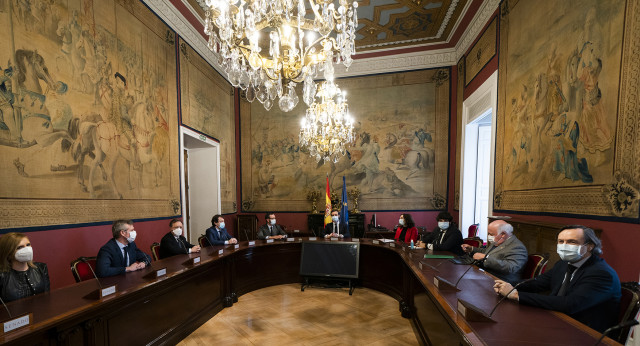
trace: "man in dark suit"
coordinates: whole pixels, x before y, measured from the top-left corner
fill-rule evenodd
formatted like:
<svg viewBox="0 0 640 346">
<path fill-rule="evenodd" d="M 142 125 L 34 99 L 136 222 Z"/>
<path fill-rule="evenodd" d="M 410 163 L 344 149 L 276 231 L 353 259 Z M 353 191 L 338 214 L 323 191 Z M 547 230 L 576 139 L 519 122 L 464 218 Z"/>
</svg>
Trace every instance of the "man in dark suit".
<svg viewBox="0 0 640 346">
<path fill-rule="evenodd" d="M 488 224 L 488 240 L 490 244 L 484 248 L 477 248 L 466 244 L 462 244 L 462 249 L 472 255 L 473 259 L 480 262 L 479 266 L 494 275 L 513 284 L 521 280 L 522 272 L 528 260 L 528 253 L 526 248 L 522 242 L 513 234 L 513 226 L 502 220 L 498 220 Z"/>
<path fill-rule="evenodd" d="M 101 247 L 97 255 L 96 272 L 99 277 L 108 277 L 142 269 L 146 267 L 151 262 L 151 258 L 146 254 L 138 249 L 134 241 L 137 235 L 131 220 L 116 220 L 112 226 L 112 232 L 113 238 L 108 241 L 105 245 Z"/>
<path fill-rule="evenodd" d="M 339 238 L 351 238 L 351 236 L 347 225 L 340 223 L 339 215 L 339 211 L 335 209 L 331 211 L 332 222 L 326 225 L 323 231 L 324 238 L 332 238 L 330 237 Z"/>
<path fill-rule="evenodd" d="M 276 224 L 276 218 L 274 213 L 266 213 L 265 216 L 266 223 L 261 226 L 258 231 L 257 235 L 258 239 L 279 239 L 286 238 L 287 234 L 284 232 L 280 226 Z"/>
<path fill-rule="evenodd" d="M 598 331 L 602 332 L 617 323 L 621 293 L 621 287 L 617 273 L 599 256 L 602 254 L 601 243 L 591 228 L 579 225 L 571 225 L 563 228 L 558 236 L 557 251 L 561 259 L 556 263 L 552 269 L 538 276 L 532 281 L 525 282 L 512 292 L 512 285 L 497 279 L 494 288 L 497 293 L 524 304 L 562 312 Z M 551 292 L 548 294 L 541 294 L 537 292 Z"/>
<path fill-rule="evenodd" d="M 461 247 L 463 243 L 462 234 L 455 224 L 452 222 L 453 218 L 451 214 L 447 212 L 442 212 L 437 215 L 438 226 L 435 230 L 425 237 L 424 242 L 429 250 L 440 251 L 448 251 L 461 256 L 464 252 Z M 421 247 L 422 243 L 417 245 Z"/>
<path fill-rule="evenodd" d="M 159 251 L 159 256 L 161 259 L 181 254 L 196 253 L 200 251 L 200 246 L 196 245 L 190 244 L 182 234 L 183 226 L 182 222 L 178 219 L 172 219 L 169 224 L 171 230 L 161 239 Z"/>
<path fill-rule="evenodd" d="M 211 245 L 220 245 L 235 244 L 237 243 L 237 239 L 230 236 L 230 234 L 226 231 L 224 219 L 221 215 L 215 215 L 212 219 L 212 227 L 206 230 L 206 237 Z"/>
</svg>

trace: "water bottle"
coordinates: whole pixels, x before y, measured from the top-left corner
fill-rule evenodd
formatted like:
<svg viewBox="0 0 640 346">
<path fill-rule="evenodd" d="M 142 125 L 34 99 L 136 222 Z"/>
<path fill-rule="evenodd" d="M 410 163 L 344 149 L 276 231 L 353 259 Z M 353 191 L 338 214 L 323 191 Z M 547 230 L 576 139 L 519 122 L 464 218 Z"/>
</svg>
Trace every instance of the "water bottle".
<svg viewBox="0 0 640 346">
<path fill-rule="evenodd" d="M 414 245 L 414 241 L 415 240 L 411 239 L 410 248 L 413 250 L 415 248 Z"/>
</svg>

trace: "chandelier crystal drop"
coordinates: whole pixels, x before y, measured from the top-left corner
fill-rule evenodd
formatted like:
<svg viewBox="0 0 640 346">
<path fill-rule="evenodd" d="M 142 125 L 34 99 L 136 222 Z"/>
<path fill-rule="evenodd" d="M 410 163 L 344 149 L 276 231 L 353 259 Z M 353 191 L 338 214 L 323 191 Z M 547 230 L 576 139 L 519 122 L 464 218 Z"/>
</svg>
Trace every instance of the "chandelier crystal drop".
<svg viewBox="0 0 640 346">
<path fill-rule="evenodd" d="M 206 10 L 205 33 L 209 36 L 208 47 L 219 56 L 219 62 L 227 74 L 231 85 L 245 90 L 249 101 L 256 99 L 268 109 L 272 106 L 275 98 L 279 98 L 278 104 L 284 113 L 292 110 L 299 101 L 294 89 L 297 83 L 304 82 L 304 91 L 313 94 L 309 89 L 314 89 L 313 80 L 320 71 L 324 71 L 324 79 L 333 79 L 333 62 L 341 63 L 348 68 L 352 62 L 352 57 L 355 53 L 355 34 L 358 24 L 356 11 L 358 4 L 354 0 L 351 5 L 345 0 L 206 0 Z"/>
<path fill-rule="evenodd" d="M 336 164 L 346 152 L 346 146 L 355 142 L 355 136 L 353 126 L 353 120 L 348 113 L 348 107 L 345 93 L 332 81 L 326 81 L 321 83 L 315 96 L 320 102 L 312 102 L 301 122 L 301 129 L 299 135 L 299 140 L 301 147 L 309 150 L 310 155 L 315 157 L 318 162 L 322 159 L 326 162 L 332 161 Z"/>
</svg>

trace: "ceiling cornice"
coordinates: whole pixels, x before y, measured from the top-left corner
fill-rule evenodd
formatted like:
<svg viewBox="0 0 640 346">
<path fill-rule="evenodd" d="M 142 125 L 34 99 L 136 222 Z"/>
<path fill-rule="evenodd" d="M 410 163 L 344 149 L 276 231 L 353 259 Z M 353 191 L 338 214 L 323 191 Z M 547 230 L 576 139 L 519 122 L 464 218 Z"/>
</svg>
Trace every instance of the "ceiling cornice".
<svg viewBox="0 0 640 346">
<path fill-rule="evenodd" d="M 439 49 L 400 54 L 395 54 L 393 49 L 381 50 L 381 56 L 367 58 L 355 59 L 348 70 L 342 65 L 336 65 L 335 73 L 337 77 L 355 76 L 424 69 L 456 65 L 458 61 L 470 47 L 500 4 L 500 0 L 485 0 L 465 30 L 461 38 L 454 48 Z M 207 41 L 169 0 L 143 0 L 156 14 L 170 26 L 226 79 L 226 74 L 217 62 L 217 57 L 207 48 Z M 190 12 L 195 13 L 186 0 L 180 0 Z M 374 51 L 366 51 L 371 54 Z"/>
</svg>

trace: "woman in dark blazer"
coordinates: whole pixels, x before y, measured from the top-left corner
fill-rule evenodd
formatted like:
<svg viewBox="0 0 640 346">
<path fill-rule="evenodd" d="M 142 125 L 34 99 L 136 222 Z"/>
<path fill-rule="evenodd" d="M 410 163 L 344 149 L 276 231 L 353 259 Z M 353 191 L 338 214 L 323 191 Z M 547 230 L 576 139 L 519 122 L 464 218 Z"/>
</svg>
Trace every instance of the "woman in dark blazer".
<svg viewBox="0 0 640 346">
<path fill-rule="evenodd" d="M 400 241 L 408 243 L 412 241 L 416 242 L 418 238 L 418 231 L 412 218 L 410 214 L 404 213 L 406 214 L 401 214 L 399 221 L 399 225 L 396 231 L 395 237 L 393 238 L 397 241 Z"/>
<path fill-rule="evenodd" d="M 13 301 L 44 292 L 48 292 L 50 288 L 50 284 L 47 266 L 45 263 L 33 262 L 33 250 L 30 242 L 25 234 L 12 232 L 4 235 L 0 238 L 0 295 L 5 302 Z"/>
</svg>

